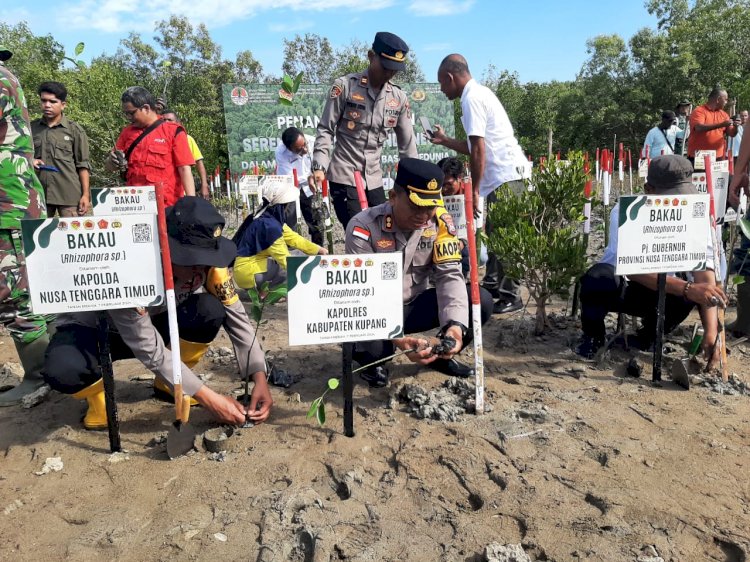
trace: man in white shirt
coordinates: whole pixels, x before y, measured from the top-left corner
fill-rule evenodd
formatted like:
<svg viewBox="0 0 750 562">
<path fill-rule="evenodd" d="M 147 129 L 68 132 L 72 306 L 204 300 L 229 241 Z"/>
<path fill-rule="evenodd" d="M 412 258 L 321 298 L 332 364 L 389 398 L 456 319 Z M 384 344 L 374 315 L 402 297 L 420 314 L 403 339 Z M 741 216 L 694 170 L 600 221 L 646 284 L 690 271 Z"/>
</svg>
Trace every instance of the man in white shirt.
<svg viewBox="0 0 750 562">
<path fill-rule="evenodd" d="M 460 140 L 447 137 L 441 126 L 436 126 L 431 141 L 470 156 L 470 169 L 474 193 L 475 214 L 478 210 L 479 196 L 485 197 L 488 205 L 496 202 L 496 191 L 506 185 L 517 194 L 524 190 L 522 179 L 526 176 L 527 164 L 525 156 L 514 134 L 513 128 L 503 106 L 493 92 L 472 78 L 465 58 L 458 54 L 452 54 L 444 58 L 438 70 L 438 79 L 443 93 L 451 100 L 461 98 L 462 121 L 468 140 Z M 497 300 L 493 309 L 494 313 L 508 313 L 522 308 L 518 281 L 506 277 L 500 259 L 490 252 L 483 285 Z M 486 228 L 488 234 L 492 233 L 492 226 L 488 221 Z"/>
<path fill-rule="evenodd" d="M 667 110 L 662 113 L 662 120 L 660 124 L 654 127 L 648 132 L 644 142 L 643 151 L 643 156 L 645 159 L 648 147 L 648 154 L 651 159 L 661 155 L 670 155 L 675 154 L 676 140 L 684 138 L 684 131 L 680 130 L 677 124 L 677 117 L 673 111 Z"/>
<path fill-rule="evenodd" d="M 312 241 L 323 247 L 323 235 L 313 218 L 312 207 L 315 185 L 312 176 L 312 165 L 311 156 L 312 148 L 315 138 L 311 136 L 305 136 L 299 128 L 290 127 L 283 131 L 281 139 L 282 143 L 277 146 L 275 154 L 276 164 L 276 174 L 281 175 L 292 175 L 296 168 L 300 191 L 299 196 L 301 210 L 311 236 Z M 296 203 L 292 201 L 287 209 L 286 217 L 288 225 L 293 229 L 297 221 L 296 212 Z"/>
</svg>

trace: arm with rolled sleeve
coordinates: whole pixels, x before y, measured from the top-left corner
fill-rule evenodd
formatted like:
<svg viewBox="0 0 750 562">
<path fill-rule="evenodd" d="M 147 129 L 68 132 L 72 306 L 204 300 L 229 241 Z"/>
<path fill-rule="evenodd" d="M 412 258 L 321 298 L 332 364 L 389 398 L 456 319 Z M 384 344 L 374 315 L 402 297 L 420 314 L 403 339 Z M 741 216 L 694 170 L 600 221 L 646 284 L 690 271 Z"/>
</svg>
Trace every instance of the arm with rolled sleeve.
<svg viewBox="0 0 750 562">
<path fill-rule="evenodd" d="M 171 351 L 167 348 L 161 336 L 154 326 L 149 315 L 139 313 L 135 308 L 125 309 L 109 310 L 108 313 L 123 340 L 132 351 L 135 357 L 142 362 L 145 367 L 169 383 L 173 384 Z M 186 365 L 182 364 L 182 383 L 185 394 L 193 396 L 203 387 L 203 383 Z"/>
<path fill-rule="evenodd" d="M 335 80 L 330 92 L 333 92 L 335 87 L 340 90 L 340 94 L 332 98 L 330 93 L 318 125 L 316 137 L 314 145 L 313 162 L 323 167 L 327 170 L 329 168 L 332 156 L 334 138 L 340 117 L 344 110 L 345 102 L 347 95 L 347 79 L 343 77 Z"/>
</svg>

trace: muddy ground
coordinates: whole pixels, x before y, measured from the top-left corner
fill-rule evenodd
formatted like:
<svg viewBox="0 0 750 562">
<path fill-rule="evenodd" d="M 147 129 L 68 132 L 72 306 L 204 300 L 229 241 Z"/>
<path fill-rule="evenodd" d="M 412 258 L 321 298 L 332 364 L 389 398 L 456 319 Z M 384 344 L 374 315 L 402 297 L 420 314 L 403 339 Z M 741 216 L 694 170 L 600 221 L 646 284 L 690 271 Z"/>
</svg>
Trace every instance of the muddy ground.
<svg viewBox="0 0 750 562">
<path fill-rule="evenodd" d="M 79 425 L 84 403 L 54 392 L 37 407 L 0 409 L 0 558 L 7 560 L 244 560 L 277 561 L 378 560 L 479 561 L 490 543 L 520 544 L 531 560 L 745 561 L 750 544 L 750 516 L 748 396 L 717 393 L 723 388 L 698 385 L 685 392 L 667 379 L 660 387 L 650 385 L 650 355 L 615 348 L 600 365 L 577 360 L 569 349 L 579 333 L 575 322 L 563 314 L 566 303 L 557 303 L 547 335 L 533 337 L 531 311 L 492 319 L 485 327 L 488 414 L 477 416 L 459 411 L 453 422 L 416 418 L 411 410 L 426 411 L 397 399 L 402 385 L 417 384 L 401 392 L 424 405 L 448 380 L 441 374 L 396 361 L 388 388 L 370 389 L 359 382 L 355 388 L 355 438 L 343 437 L 340 393 L 330 397 L 325 428 L 305 418 L 309 404 L 321 393 L 327 378 L 340 372 L 339 347 L 286 348 L 286 304 L 273 307 L 263 343 L 282 365 L 302 378 L 288 390 L 273 388 L 275 406 L 269 423 L 243 430 L 229 442 L 226 454 L 213 455 L 202 449 L 170 462 L 162 440 L 172 419 L 173 407 L 154 399 L 144 368 L 133 360 L 115 364 L 124 457 L 110 457 L 106 432 L 87 432 Z M 214 357 L 204 357 L 197 370 L 211 377 L 208 384 L 227 393 L 239 388 L 234 364 L 223 366 L 219 347 L 229 345 L 223 332 Z M 748 348 L 742 343 L 732 349 L 730 370 L 745 380 Z M 194 408 L 191 421 L 201 432 L 214 427 L 206 412 Z M 623 366 L 632 355 L 646 367 L 642 378 L 629 377 Z M 671 340 L 672 357 L 680 357 L 689 334 L 681 332 Z M 61 458 L 63 470 L 36 475 L 51 456 Z M 0 362 L 15 361 L 11 340 L 2 338 Z M 460 384 L 442 390 L 444 396 L 462 390 Z M 722 390 L 743 391 L 740 383 Z"/>
<path fill-rule="evenodd" d="M 150 375 L 136 360 L 115 363 L 124 455 L 110 456 L 107 432 L 85 432 L 80 423 L 85 404 L 54 392 L 36 408 L 0 408 L 0 559 L 18 561 L 47 559 L 85 561 L 247 560 L 264 562 L 383 561 L 538 561 L 741 562 L 750 553 L 750 405 L 747 390 L 749 345 L 742 341 L 732 347 L 728 369 L 738 377 L 726 386 L 696 374 L 689 392 L 669 381 L 670 361 L 683 358 L 696 313 L 667 342 L 664 383 L 651 385 L 651 355 L 614 346 L 601 362 L 582 361 L 571 352 L 581 327 L 568 315 L 570 302 L 553 302 L 548 332 L 539 338 L 532 334 L 534 307 L 508 316 L 494 316 L 484 328 L 487 414 L 478 417 L 471 410 L 472 387 L 398 359 L 392 367 L 389 387 L 373 390 L 359 380 L 355 387 L 355 438 L 344 437 L 341 392 L 330 394 L 325 427 L 305 417 L 311 402 L 323 392 L 327 378 L 341 374 L 341 352 L 338 346 L 287 347 L 286 303 L 273 306 L 262 332 L 263 345 L 280 365 L 300 378 L 290 389 L 273 388 L 274 410 L 268 423 L 240 431 L 227 443 L 226 453 L 210 453 L 202 447 L 181 459 L 168 461 L 164 439 L 173 418 L 173 406 L 153 399 Z M 223 333 L 196 369 L 219 392 L 241 392 L 235 363 L 224 354 L 230 343 Z M 200 433 L 216 427 L 204 410 L 195 407 L 190 420 Z M 17 361 L 10 338 L 1 336 L 0 364 Z M 633 356 L 645 368 L 640 379 L 627 374 L 626 365 Z M 59 457 L 63 469 L 39 475 L 48 458 Z M 595 227 L 591 255 L 601 252 L 602 229 Z M 0 386 L 12 380 L 17 368 L 0 370 Z"/>
</svg>

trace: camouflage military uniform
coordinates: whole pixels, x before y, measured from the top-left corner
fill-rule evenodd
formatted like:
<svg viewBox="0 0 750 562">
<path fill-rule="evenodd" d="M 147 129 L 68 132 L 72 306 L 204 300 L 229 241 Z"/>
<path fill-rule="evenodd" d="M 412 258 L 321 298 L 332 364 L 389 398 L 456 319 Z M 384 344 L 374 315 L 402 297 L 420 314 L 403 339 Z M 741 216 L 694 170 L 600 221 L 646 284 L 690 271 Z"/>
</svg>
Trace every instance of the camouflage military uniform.
<svg viewBox="0 0 750 562">
<path fill-rule="evenodd" d="M 42 187 L 33 170 L 33 145 L 27 108 L 23 92 L 15 76 L 0 63 L 0 322 L 6 324 L 14 340 L 21 343 L 29 343 L 46 334 L 46 316 L 31 314 L 28 282 L 20 235 L 20 220 L 27 218 L 46 218 L 46 210 Z"/>
</svg>

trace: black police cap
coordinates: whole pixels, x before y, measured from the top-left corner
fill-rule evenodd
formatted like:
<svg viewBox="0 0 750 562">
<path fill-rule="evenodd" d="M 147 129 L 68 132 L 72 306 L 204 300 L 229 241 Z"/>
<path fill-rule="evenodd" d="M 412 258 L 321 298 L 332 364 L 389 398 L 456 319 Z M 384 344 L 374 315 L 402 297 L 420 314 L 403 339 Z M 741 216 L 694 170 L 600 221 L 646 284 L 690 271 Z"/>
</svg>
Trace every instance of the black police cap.
<svg viewBox="0 0 750 562">
<path fill-rule="evenodd" d="M 384 68 L 397 71 L 404 70 L 406 57 L 409 50 L 408 46 L 401 38 L 394 34 L 387 32 L 377 32 L 372 46 L 372 50 L 381 57 L 381 62 Z"/>
<path fill-rule="evenodd" d="M 416 158 L 404 158 L 399 161 L 395 183 L 406 190 L 412 203 L 418 206 L 431 207 L 443 205 L 441 189 L 444 177 L 443 171 L 436 164 Z"/>
</svg>

